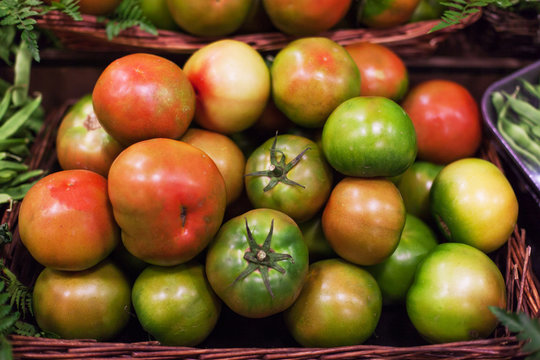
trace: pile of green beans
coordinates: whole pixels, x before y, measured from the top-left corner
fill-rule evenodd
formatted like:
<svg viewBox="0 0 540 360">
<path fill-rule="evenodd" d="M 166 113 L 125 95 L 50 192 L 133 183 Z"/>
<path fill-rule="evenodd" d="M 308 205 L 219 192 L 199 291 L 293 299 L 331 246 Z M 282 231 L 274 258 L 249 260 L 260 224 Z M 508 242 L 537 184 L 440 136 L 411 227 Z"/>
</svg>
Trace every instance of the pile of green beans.
<svg viewBox="0 0 540 360">
<path fill-rule="evenodd" d="M 13 84 L 0 78 L 0 204 L 9 203 L 23 198 L 28 190 L 45 172 L 40 169 L 30 169 L 25 160 L 30 156 L 30 146 L 43 123 L 45 113 L 41 105 L 41 93 L 33 97 L 29 95 L 30 72 L 32 59 L 31 55 L 26 46 L 22 45 L 17 49 L 15 59 Z"/>
<path fill-rule="evenodd" d="M 491 96 L 492 103 L 497 115 L 496 125 L 499 132 L 511 148 L 524 159 L 530 169 L 536 170 L 540 168 L 540 83 L 535 84 L 523 78 L 519 78 L 512 94 L 502 90 L 493 92 Z"/>
</svg>

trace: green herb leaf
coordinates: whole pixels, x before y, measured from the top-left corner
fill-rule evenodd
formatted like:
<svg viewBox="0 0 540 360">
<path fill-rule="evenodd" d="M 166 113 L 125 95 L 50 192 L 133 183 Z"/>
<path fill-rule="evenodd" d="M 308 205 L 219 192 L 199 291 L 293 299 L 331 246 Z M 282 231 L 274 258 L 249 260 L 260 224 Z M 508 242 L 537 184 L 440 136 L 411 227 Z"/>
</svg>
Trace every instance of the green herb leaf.
<svg viewBox="0 0 540 360">
<path fill-rule="evenodd" d="M 124 30 L 132 27 L 137 26 L 142 30 L 153 35 L 158 35 L 158 32 L 156 28 L 152 23 L 144 14 L 141 8 L 140 1 L 138 0 L 123 0 L 111 16 L 107 19 L 100 17 L 99 20 L 106 21 L 106 33 L 109 40 L 111 40 L 118 35 Z"/>
<path fill-rule="evenodd" d="M 539 319 L 534 319 L 523 313 L 512 313 L 496 307 L 490 306 L 489 308 L 503 325 L 507 327 L 510 332 L 515 333 L 518 339 L 526 342 L 522 348 L 522 351 L 530 354 L 525 359 L 527 360 L 540 359 L 540 323 Z"/>
</svg>

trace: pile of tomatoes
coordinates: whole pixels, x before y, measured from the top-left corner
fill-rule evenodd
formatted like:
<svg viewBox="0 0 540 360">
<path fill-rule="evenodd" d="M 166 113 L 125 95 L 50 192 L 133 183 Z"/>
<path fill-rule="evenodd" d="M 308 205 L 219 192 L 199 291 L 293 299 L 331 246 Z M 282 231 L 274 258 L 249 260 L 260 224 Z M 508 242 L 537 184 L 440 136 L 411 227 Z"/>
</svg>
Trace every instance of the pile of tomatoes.
<svg viewBox="0 0 540 360">
<path fill-rule="evenodd" d="M 481 141 L 481 122 L 475 101 L 464 87 L 449 80 L 431 80 L 409 89 L 407 70 L 398 56 L 381 45 L 365 43 L 344 47 L 322 36 L 297 39 L 267 60 L 247 44 L 233 40 L 218 40 L 193 53 L 182 67 L 163 57 L 144 53 L 126 55 L 112 62 L 101 74 L 91 94 L 80 99 L 64 118 L 58 130 L 57 153 L 62 170 L 44 177 L 30 189 L 22 203 L 19 219 L 20 238 L 34 258 L 45 267 L 37 279 L 33 295 L 34 311 L 39 327 L 65 338 L 113 339 L 124 329 L 133 311 L 142 328 L 164 345 L 198 345 L 213 331 L 224 305 L 240 316 L 257 320 L 282 313 L 289 332 L 300 345 L 313 347 L 361 344 L 372 335 L 387 304 L 405 303 L 409 319 L 422 337 L 433 343 L 488 337 L 498 323 L 488 306 L 506 307 L 504 278 L 488 255 L 505 244 L 517 221 L 518 204 L 511 186 L 496 166 L 475 156 Z"/>
</svg>

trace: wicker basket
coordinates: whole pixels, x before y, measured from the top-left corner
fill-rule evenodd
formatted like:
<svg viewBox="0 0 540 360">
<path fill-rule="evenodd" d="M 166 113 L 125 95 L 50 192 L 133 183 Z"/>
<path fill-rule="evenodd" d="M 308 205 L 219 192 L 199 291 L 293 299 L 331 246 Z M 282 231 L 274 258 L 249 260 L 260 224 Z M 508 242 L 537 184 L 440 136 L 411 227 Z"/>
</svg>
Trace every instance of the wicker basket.
<svg viewBox="0 0 540 360">
<path fill-rule="evenodd" d="M 138 51 L 180 53 L 190 53 L 219 38 L 205 38 L 193 36 L 181 32 L 160 30 L 157 37 L 135 27 L 125 30 L 118 36 L 111 40 L 107 38 L 104 23 L 98 22 L 95 16 L 83 15 L 83 21 L 76 21 L 58 12 L 51 12 L 37 19 L 38 26 L 43 29 L 51 30 L 60 40 L 66 48 L 81 51 L 115 52 L 122 51 Z M 365 28 L 345 29 L 339 29 L 320 34 L 341 44 L 346 45 L 362 41 L 367 41 L 384 44 L 397 52 L 400 56 L 407 57 L 426 55 L 434 51 L 451 33 L 471 25 L 481 17 L 480 11 L 465 19 L 462 23 L 432 33 L 428 33 L 440 20 L 428 20 L 411 23 L 386 29 L 369 29 Z M 267 33 L 243 34 L 229 36 L 226 38 L 239 40 L 249 44 L 259 51 L 273 51 L 282 48 L 295 38 L 279 32 L 269 32 Z"/>
<path fill-rule="evenodd" d="M 147 338 L 131 338 L 127 334 L 112 342 L 99 342 L 92 340 L 66 340 L 20 336 L 9 336 L 15 358 L 49 359 L 128 358 L 155 359 L 328 359 L 410 359 L 418 360 L 438 358 L 469 359 L 513 359 L 525 356 L 521 351 L 521 343 L 504 328 L 500 325 L 489 339 L 433 345 L 427 345 L 422 342 L 405 346 L 386 345 L 383 338 L 381 344 L 369 340 L 364 345 L 329 348 L 303 348 L 296 345 L 278 346 L 266 346 L 262 344 L 250 344 L 246 346 L 232 346 L 227 342 L 220 342 L 220 346 L 214 347 L 204 343 L 199 347 L 179 347 L 163 346 Z M 508 311 L 522 311 L 534 317 L 539 315 L 540 304 L 539 285 L 531 266 L 531 248 L 527 243 L 525 232 L 517 227 L 507 244 L 493 254 L 493 258 L 505 276 L 508 296 Z M 36 263 L 21 243 L 17 229 L 17 219 L 20 203 L 15 203 L 12 207 L 3 209 L 2 223 L 8 223 L 13 234 L 13 241 L 2 249 L 2 257 L 7 265 L 19 278 L 24 284 L 31 286 L 42 267 Z M 58 167 L 54 146 L 56 130 L 60 121 L 69 107 L 75 101 L 70 101 L 49 114 L 42 129 L 33 145 L 29 163 L 32 168 L 41 168 L 56 171 Z M 502 168 L 493 143 L 486 140 L 480 155 Z M 236 336 L 243 331 L 254 333 L 253 329 L 242 323 L 235 329 L 228 328 L 224 331 L 231 336 Z M 287 333 L 282 329 L 265 330 L 264 334 Z M 396 326 L 397 322 L 390 322 L 391 326 Z M 406 335 L 400 332 L 400 336 Z"/>
</svg>

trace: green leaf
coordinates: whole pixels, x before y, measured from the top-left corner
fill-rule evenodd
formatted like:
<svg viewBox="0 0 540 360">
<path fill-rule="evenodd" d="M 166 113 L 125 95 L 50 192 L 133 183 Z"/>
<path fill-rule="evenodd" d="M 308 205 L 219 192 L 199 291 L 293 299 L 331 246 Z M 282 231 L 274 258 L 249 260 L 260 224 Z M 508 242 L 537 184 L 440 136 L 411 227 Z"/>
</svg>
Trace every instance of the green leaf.
<svg viewBox="0 0 540 360">
<path fill-rule="evenodd" d="M 516 337 L 520 340 L 525 341 L 522 351 L 530 354 L 525 358 L 529 360 L 534 359 L 540 359 L 540 323 L 539 319 L 534 319 L 523 313 L 512 313 L 496 307 L 490 306 L 489 308 L 503 325 L 507 327 L 510 332 L 516 333 Z"/>
<path fill-rule="evenodd" d="M 111 40 L 118 35 L 124 30 L 133 27 L 138 26 L 140 29 L 153 35 L 157 35 L 158 31 L 151 21 L 145 16 L 141 8 L 139 0 L 123 0 L 106 22 L 106 33 L 109 40 Z"/>
</svg>

